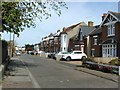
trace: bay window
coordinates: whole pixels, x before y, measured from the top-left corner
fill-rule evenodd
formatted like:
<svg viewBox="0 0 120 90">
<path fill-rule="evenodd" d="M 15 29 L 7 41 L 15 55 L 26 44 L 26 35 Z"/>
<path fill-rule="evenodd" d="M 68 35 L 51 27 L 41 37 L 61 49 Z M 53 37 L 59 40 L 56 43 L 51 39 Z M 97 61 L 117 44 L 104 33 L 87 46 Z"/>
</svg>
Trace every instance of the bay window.
<svg viewBox="0 0 120 90">
<path fill-rule="evenodd" d="M 102 47 L 102 53 L 103 57 L 116 57 L 116 44 L 104 44 Z"/>
</svg>

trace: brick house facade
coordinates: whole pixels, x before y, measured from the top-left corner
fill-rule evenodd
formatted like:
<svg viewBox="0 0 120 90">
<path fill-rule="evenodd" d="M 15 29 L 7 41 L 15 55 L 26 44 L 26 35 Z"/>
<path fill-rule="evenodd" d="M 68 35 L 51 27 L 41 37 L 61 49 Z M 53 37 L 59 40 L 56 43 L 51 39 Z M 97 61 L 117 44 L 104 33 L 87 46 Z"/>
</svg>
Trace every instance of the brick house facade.
<svg viewBox="0 0 120 90">
<path fill-rule="evenodd" d="M 91 56 L 100 57 L 119 57 L 120 59 L 120 52 L 119 54 L 120 48 L 120 34 L 119 36 L 120 32 L 120 13 L 114 12 L 109 11 L 104 18 L 102 22 L 99 27 L 97 27 L 94 31 L 90 33 L 91 47 Z"/>
<path fill-rule="evenodd" d="M 90 32 L 94 29 L 93 24 L 93 22 L 88 22 L 88 25 L 80 25 L 80 24 L 73 28 L 73 30 L 76 30 L 76 34 L 74 35 L 72 36 L 74 37 L 69 38 L 68 51 L 79 50 L 85 52 L 87 55 L 88 50 L 87 52 L 88 48 L 87 44 L 88 46 L 87 42 L 87 38 Z"/>
<path fill-rule="evenodd" d="M 94 26 L 96 27 L 90 34 L 89 33 L 90 37 L 91 51 L 90 52 L 92 57 L 101 57 L 102 55 L 101 56 L 102 51 L 101 53 L 102 46 L 100 45 L 101 41 L 102 33 L 101 35 L 102 31 L 101 33 L 102 29 L 98 26 Z"/>
<path fill-rule="evenodd" d="M 42 38 L 42 42 L 39 43 L 39 49 L 40 51 L 44 51 L 49 53 L 58 52 L 60 51 L 60 32 L 58 29 L 57 33 L 53 34 L 52 32 L 51 34 L 47 36 Z"/>
</svg>

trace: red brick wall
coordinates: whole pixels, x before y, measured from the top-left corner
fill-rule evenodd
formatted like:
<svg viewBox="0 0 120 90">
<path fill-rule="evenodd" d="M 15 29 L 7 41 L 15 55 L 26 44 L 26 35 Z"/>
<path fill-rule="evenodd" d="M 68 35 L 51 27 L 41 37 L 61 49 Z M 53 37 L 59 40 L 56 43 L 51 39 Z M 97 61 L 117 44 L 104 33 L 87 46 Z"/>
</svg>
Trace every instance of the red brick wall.
<svg viewBox="0 0 120 90">
<path fill-rule="evenodd" d="M 117 55 L 120 59 L 120 22 L 117 22 L 115 25 L 115 29 L 116 29 L 115 33 L 115 37 L 117 41 Z"/>
<path fill-rule="evenodd" d="M 120 59 L 120 22 L 117 22 L 115 25 L 115 38 L 117 41 L 117 55 Z M 102 41 L 104 41 L 108 39 L 109 38 L 107 34 L 107 29 L 108 31 L 107 26 L 102 26 Z"/>
<path fill-rule="evenodd" d="M 107 30 L 108 30 L 107 26 L 102 26 L 102 38 L 101 36 L 102 41 L 104 41 L 108 39 L 108 38 L 107 35 L 108 37 Z"/>
<path fill-rule="evenodd" d="M 98 41 L 97 45 L 94 45 L 94 40 L 93 36 L 94 35 L 90 36 L 90 39 L 91 43 L 90 41 L 91 45 L 91 57 L 92 55 L 92 49 L 96 49 L 95 50 L 94 56 L 97 57 L 101 57 L 102 55 L 102 49 L 100 44 L 99 46 L 101 38 L 101 34 L 98 34 L 98 39 L 97 37 Z"/>
<path fill-rule="evenodd" d="M 68 52 L 72 51 L 71 50 L 72 48 L 73 50 L 74 46 L 73 40 L 70 39 L 69 41 L 68 48 Z"/>
</svg>

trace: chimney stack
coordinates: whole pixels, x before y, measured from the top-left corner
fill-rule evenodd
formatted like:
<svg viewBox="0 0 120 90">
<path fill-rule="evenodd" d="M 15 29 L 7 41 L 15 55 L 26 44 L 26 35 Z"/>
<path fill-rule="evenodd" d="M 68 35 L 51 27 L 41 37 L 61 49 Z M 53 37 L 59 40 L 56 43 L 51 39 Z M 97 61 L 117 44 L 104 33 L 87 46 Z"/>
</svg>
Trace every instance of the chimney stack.
<svg viewBox="0 0 120 90">
<path fill-rule="evenodd" d="M 103 13 L 102 18 L 102 22 L 104 19 L 107 15 L 106 13 L 105 13 Z"/>
<path fill-rule="evenodd" d="M 89 27 L 93 27 L 93 22 L 92 21 L 88 21 L 88 25 Z"/>
</svg>

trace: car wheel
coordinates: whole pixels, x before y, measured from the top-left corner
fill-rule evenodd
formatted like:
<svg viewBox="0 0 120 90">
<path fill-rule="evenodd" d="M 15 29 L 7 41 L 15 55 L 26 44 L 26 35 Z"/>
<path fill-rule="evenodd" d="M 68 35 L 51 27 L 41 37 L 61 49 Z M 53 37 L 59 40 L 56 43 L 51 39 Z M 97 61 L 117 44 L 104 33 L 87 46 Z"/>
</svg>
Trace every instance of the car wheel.
<svg viewBox="0 0 120 90">
<path fill-rule="evenodd" d="M 82 58 L 83 61 L 87 59 L 86 58 L 84 55 Z"/>
<path fill-rule="evenodd" d="M 69 61 L 71 60 L 71 57 L 67 57 L 66 60 Z"/>
</svg>

